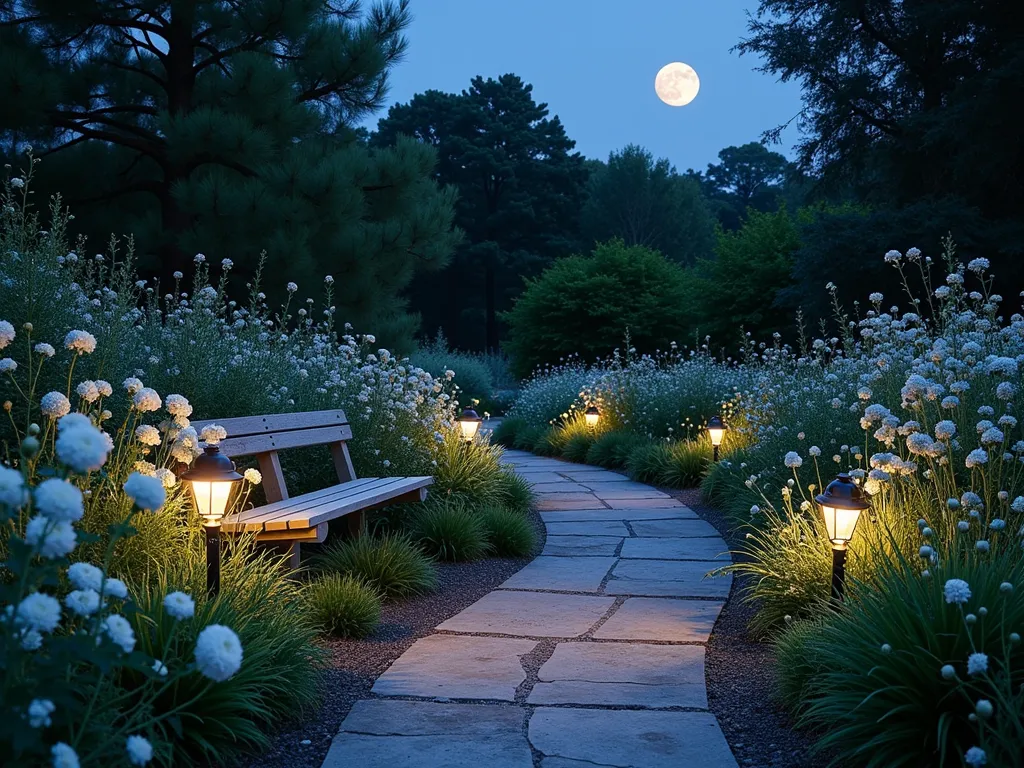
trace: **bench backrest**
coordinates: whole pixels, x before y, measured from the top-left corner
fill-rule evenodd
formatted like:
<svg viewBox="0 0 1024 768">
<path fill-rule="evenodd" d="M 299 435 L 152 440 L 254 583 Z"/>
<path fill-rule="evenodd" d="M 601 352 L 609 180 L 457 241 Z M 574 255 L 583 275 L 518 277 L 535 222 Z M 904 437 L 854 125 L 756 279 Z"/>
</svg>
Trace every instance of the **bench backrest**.
<svg viewBox="0 0 1024 768">
<path fill-rule="evenodd" d="M 257 458 L 263 478 L 264 490 L 269 504 L 289 498 L 278 454 L 280 450 L 328 444 L 330 447 L 339 481 L 346 482 L 357 479 L 346 444 L 353 436 L 344 411 L 332 410 L 278 414 L 197 421 L 191 423 L 199 433 L 208 424 L 218 424 L 226 430 L 228 437 L 220 443 L 221 452 L 230 457 L 253 456 Z"/>
</svg>

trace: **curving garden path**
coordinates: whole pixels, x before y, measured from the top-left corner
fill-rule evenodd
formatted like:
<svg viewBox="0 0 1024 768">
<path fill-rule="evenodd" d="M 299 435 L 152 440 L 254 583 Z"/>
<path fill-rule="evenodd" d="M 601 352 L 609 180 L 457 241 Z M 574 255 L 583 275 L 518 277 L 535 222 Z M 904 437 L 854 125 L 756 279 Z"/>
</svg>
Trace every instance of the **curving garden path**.
<svg viewBox="0 0 1024 768">
<path fill-rule="evenodd" d="M 731 585 L 731 576 L 704 580 L 704 573 L 728 560 L 727 547 L 713 527 L 669 495 L 610 471 L 509 450 L 504 457 L 534 488 L 548 537 L 542 554 L 499 587 L 437 627 L 436 632 L 415 642 L 373 685 L 374 698 L 357 701 L 343 723 L 322 766 L 326 768 L 441 768 L 580 768 L 591 765 L 618 768 L 736 768 L 736 762 L 707 703 L 704 666 L 705 644 Z"/>
</svg>

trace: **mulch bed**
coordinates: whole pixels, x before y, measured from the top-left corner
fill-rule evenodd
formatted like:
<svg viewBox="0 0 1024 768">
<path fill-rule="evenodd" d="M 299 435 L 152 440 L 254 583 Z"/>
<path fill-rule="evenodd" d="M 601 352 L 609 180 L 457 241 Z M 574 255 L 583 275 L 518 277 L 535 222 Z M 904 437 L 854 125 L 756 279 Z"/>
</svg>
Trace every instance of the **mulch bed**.
<svg viewBox="0 0 1024 768">
<path fill-rule="evenodd" d="M 774 698 L 775 670 L 774 650 L 770 644 L 751 639 L 746 628 L 755 611 L 753 607 L 740 601 L 738 593 L 743 582 L 735 576 L 729 598 L 715 626 L 707 647 L 705 659 L 709 706 L 718 719 L 727 740 L 741 766 L 755 768 L 802 768 L 828 764 L 828 756 L 811 754 L 812 734 L 796 730 L 791 717 Z M 703 503 L 698 489 L 683 490 L 661 489 L 677 498 L 718 529 L 732 550 L 739 545 L 739 535 L 730 530 L 729 522 L 723 513 Z"/>
<path fill-rule="evenodd" d="M 531 561 L 533 556 L 519 559 L 489 559 L 467 563 L 443 563 L 438 565 L 439 588 L 431 594 L 396 602 L 385 603 L 380 626 L 370 637 L 358 641 L 329 639 L 324 642 L 331 654 L 322 681 L 322 700 L 317 711 L 308 715 L 298 722 L 285 723 L 273 737 L 273 743 L 268 750 L 244 762 L 246 768 L 318 768 L 324 760 L 332 739 L 354 703 L 369 696 L 374 681 L 419 638 L 432 633 L 437 625 L 459 612 L 492 590 Z M 543 545 L 545 532 L 539 517 L 534 511 L 530 516 L 538 535 L 538 553 Z"/>
</svg>

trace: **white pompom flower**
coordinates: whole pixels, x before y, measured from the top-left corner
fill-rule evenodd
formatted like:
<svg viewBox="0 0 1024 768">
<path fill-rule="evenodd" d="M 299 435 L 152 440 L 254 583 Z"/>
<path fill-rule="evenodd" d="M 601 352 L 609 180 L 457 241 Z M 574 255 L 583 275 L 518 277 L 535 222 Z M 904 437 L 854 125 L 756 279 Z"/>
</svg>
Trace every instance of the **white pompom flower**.
<svg viewBox="0 0 1024 768">
<path fill-rule="evenodd" d="M 152 412 L 160 409 L 162 402 L 157 392 L 153 388 L 143 387 L 133 394 L 133 407 L 141 412 Z"/>
<path fill-rule="evenodd" d="M 215 424 L 210 424 L 203 427 L 199 435 L 199 440 L 207 444 L 214 445 L 227 438 L 227 433 L 226 429 L 219 425 Z"/>
<path fill-rule="evenodd" d="M 106 462 L 110 452 L 110 445 L 106 436 L 90 424 L 82 424 L 69 428 L 60 429 L 55 445 L 55 449 L 58 459 L 64 464 L 79 473 L 97 472 Z M 62 418 L 59 427 L 70 416 Z"/>
<path fill-rule="evenodd" d="M 135 433 L 137 440 L 144 445 L 152 447 L 160 445 L 161 441 L 161 436 L 158 429 L 148 424 L 143 424 L 136 428 Z"/>
<path fill-rule="evenodd" d="M 55 711 L 56 707 L 52 701 L 48 699 L 34 699 L 30 702 L 27 712 L 30 727 L 35 728 L 42 728 L 50 726 L 52 723 L 51 714 Z"/>
<path fill-rule="evenodd" d="M 124 483 L 124 491 L 140 509 L 151 511 L 157 511 L 163 506 L 166 500 L 166 493 L 163 483 L 160 479 L 143 475 L 137 472 L 133 472 Z"/>
<path fill-rule="evenodd" d="M 0 466 L 0 503 L 12 509 L 20 509 L 28 501 L 28 492 L 21 472 L 4 466 Z"/>
<path fill-rule="evenodd" d="M 82 493 L 79 489 L 67 481 L 57 478 L 49 478 L 38 485 L 34 490 L 35 505 L 38 512 L 51 520 L 73 522 L 81 519 L 84 513 L 84 505 Z"/>
<path fill-rule="evenodd" d="M 53 632 L 59 625 L 61 617 L 61 608 L 59 602 L 53 597 L 44 593 L 36 592 L 25 597 L 19 604 L 15 613 L 15 620 L 17 625 L 31 631 L 46 633 Z"/>
<path fill-rule="evenodd" d="M 194 600 L 186 593 L 180 591 L 176 591 L 166 595 L 163 601 L 164 608 L 171 617 L 180 621 L 194 617 L 195 607 Z"/>
<path fill-rule="evenodd" d="M 971 598 L 971 592 L 969 584 L 965 580 L 953 578 L 946 581 L 944 587 L 944 596 L 947 603 L 952 604 L 964 604 Z"/>
<path fill-rule="evenodd" d="M 243 656 L 243 650 L 237 634 L 226 626 L 213 624 L 203 629 L 198 636 L 195 651 L 195 659 L 197 667 L 204 676 L 216 682 L 222 682 L 233 676 L 241 667 Z"/>
<path fill-rule="evenodd" d="M 171 394 L 166 397 L 165 404 L 167 410 L 172 416 L 186 418 L 192 414 L 193 408 L 190 404 L 187 398 L 179 394 Z"/>
<path fill-rule="evenodd" d="M 153 757 L 153 748 L 150 742 L 145 738 L 139 735 L 130 735 L 126 741 L 126 750 L 129 761 L 132 765 L 140 766 L 145 765 L 151 761 Z"/>
<path fill-rule="evenodd" d="M 129 621 L 119 614 L 111 614 L 104 619 L 102 623 L 102 631 L 106 636 L 126 653 L 131 653 L 135 646 L 136 640 L 133 630 Z"/>
<path fill-rule="evenodd" d="M 42 396 L 40 403 L 40 409 L 43 414 L 53 419 L 58 419 L 68 414 L 71 409 L 71 404 L 67 397 L 61 392 L 53 391 Z"/>
<path fill-rule="evenodd" d="M 72 564 L 68 569 L 67 575 L 72 585 L 80 590 L 90 590 L 99 591 L 103 580 L 103 571 L 97 567 L 88 563 L 80 562 Z"/>
<path fill-rule="evenodd" d="M 262 474 L 256 469 L 250 468 L 245 470 L 244 475 L 244 479 L 252 485 L 259 485 L 262 481 Z"/>
<path fill-rule="evenodd" d="M 52 768 L 80 768 L 80 762 L 76 752 L 72 747 L 63 742 L 58 742 L 51 748 Z"/>
<path fill-rule="evenodd" d="M 42 515 L 36 515 L 26 524 L 25 537 L 25 542 L 37 549 L 38 553 L 46 559 L 53 559 L 63 557 L 73 551 L 77 543 L 77 534 L 70 522 L 62 520 L 56 521 Z"/>
<path fill-rule="evenodd" d="M 71 591 L 65 598 L 65 606 L 74 614 L 81 617 L 87 617 L 92 615 L 99 609 L 100 603 L 100 596 L 98 592 L 92 589 L 82 589 Z"/>
<path fill-rule="evenodd" d="M 90 354 L 96 349 L 97 341 L 93 335 L 83 330 L 72 330 L 66 336 L 64 342 L 65 348 L 78 354 Z"/>
</svg>

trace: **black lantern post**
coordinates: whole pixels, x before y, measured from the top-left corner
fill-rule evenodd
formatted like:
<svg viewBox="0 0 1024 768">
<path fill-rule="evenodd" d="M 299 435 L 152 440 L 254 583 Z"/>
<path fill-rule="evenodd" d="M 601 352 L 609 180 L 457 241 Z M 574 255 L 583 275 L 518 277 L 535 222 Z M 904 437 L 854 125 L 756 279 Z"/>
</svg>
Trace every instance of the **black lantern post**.
<svg viewBox="0 0 1024 768">
<path fill-rule="evenodd" d="M 716 464 L 719 460 L 719 454 L 720 446 L 724 438 L 725 431 L 729 429 L 719 415 L 714 415 L 708 421 L 707 428 L 713 447 L 713 460 Z"/>
<path fill-rule="evenodd" d="M 831 586 L 831 598 L 837 604 L 841 604 L 844 598 L 845 576 L 845 565 L 849 543 L 853 537 L 861 512 L 869 508 L 870 504 L 864 492 L 847 473 L 841 473 L 828 485 L 823 493 L 816 496 L 816 500 L 821 507 L 824 517 L 827 533 L 832 545 L 833 563 Z"/>
<path fill-rule="evenodd" d="M 467 406 L 461 413 L 458 420 L 460 426 L 462 439 L 467 443 L 472 442 L 478 432 L 483 420 L 472 407 Z"/>
<path fill-rule="evenodd" d="M 206 445 L 204 453 L 197 457 L 192 467 L 183 474 L 181 479 L 190 483 L 197 510 L 204 519 L 204 530 L 206 539 L 207 587 L 210 596 L 215 596 L 220 590 L 221 524 L 234 484 L 244 478 L 236 472 L 234 463 L 226 456 L 220 453 L 218 444 Z"/>
</svg>

